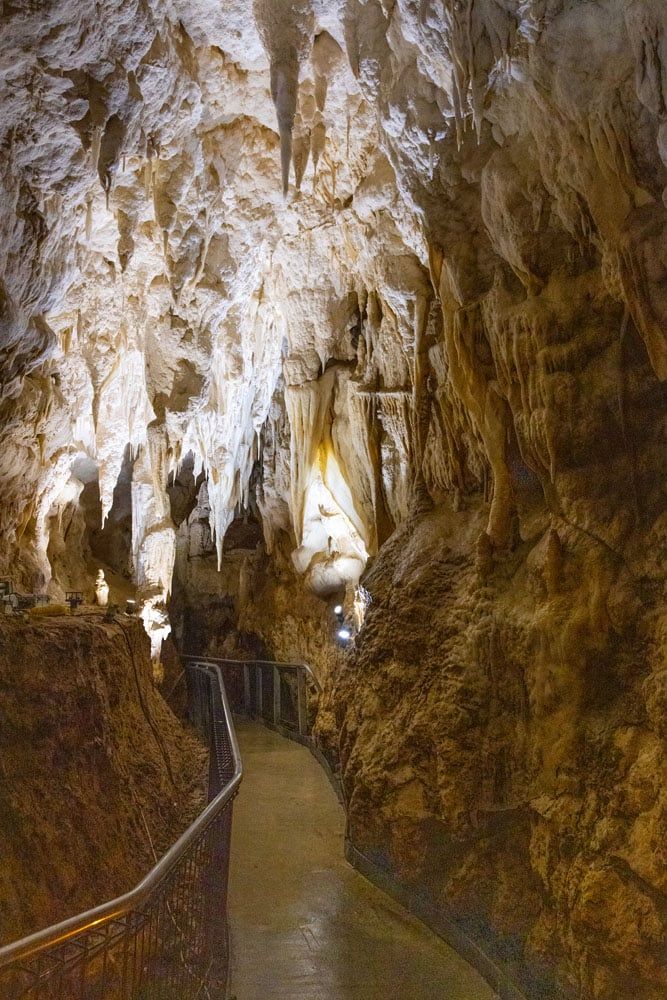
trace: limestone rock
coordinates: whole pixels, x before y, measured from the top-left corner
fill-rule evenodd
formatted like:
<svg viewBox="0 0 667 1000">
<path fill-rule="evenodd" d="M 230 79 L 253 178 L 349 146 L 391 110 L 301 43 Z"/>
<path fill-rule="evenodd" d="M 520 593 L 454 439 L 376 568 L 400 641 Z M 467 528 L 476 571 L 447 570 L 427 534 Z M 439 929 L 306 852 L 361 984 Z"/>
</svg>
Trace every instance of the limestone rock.
<svg viewBox="0 0 667 1000">
<path fill-rule="evenodd" d="M 214 636 L 191 626 L 206 648 L 225 644 L 314 659 L 325 683 L 321 728 L 331 744 L 341 737 L 354 829 L 410 878 L 429 878 L 433 891 L 518 945 L 529 963 L 541 954 L 582 996 L 655 998 L 664 992 L 655 899 L 665 810 L 647 771 L 664 765 L 656 743 L 664 697 L 662 590 L 666 555 L 662 379 L 667 369 L 667 158 L 665 137 L 667 10 L 662 0 L 418 0 L 247 0 L 97 0 L 5 4 L 0 19 L 0 570 L 25 590 L 85 588 L 93 558 L 116 588 L 137 593 L 155 657 L 173 622 L 184 636 L 189 604 L 216 608 Z M 328 605 L 361 582 L 373 597 L 354 652 L 345 655 L 333 644 Z M 249 524 L 264 537 L 240 545 Z"/>
</svg>

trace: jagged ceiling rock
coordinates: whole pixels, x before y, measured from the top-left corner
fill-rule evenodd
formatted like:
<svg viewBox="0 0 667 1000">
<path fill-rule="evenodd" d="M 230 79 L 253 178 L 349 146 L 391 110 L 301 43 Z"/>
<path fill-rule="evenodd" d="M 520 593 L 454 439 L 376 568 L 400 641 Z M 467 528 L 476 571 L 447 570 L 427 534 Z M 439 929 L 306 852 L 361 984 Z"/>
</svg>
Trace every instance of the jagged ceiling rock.
<svg viewBox="0 0 667 1000">
<path fill-rule="evenodd" d="M 664 161 L 664 9 L 657 3 L 500 2 L 263 0 L 122 3 L 106 0 L 89 9 L 56 2 L 5 10 L 2 49 L 1 266 L 3 445 L 0 468 L 5 565 L 15 558 L 26 580 L 49 582 L 48 544 L 63 507 L 74 502 L 73 462 L 85 455 L 98 465 L 102 519 L 108 514 L 126 446 L 144 455 L 135 523 L 135 572 L 151 601 L 169 593 L 171 554 L 166 484 L 186 456 L 207 476 L 211 530 L 219 548 L 258 458 L 268 456 L 267 426 L 281 444 L 265 471 L 264 509 L 290 525 L 297 565 L 323 588 L 352 581 L 392 526 L 405 518 L 421 481 L 433 497 L 484 483 L 491 503 L 487 532 L 492 545 L 504 544 L 516 506 L 508 438 L 553 512 L 570 504 L 562 403 L 580 379 L 570 362 L 612 352 L 611 328 L 637 329 L 656 372 L 665 373 L 664 280 L 667 172 Z M 345 538 L 328 533 L 322 489 L 350 530 Z M 605 391 L 587 404 L 604 421 Z M 269 416 L 285 385 L 279 424 Z M 565 345 L 574 326 L 588 332 Z"/>
</svg>

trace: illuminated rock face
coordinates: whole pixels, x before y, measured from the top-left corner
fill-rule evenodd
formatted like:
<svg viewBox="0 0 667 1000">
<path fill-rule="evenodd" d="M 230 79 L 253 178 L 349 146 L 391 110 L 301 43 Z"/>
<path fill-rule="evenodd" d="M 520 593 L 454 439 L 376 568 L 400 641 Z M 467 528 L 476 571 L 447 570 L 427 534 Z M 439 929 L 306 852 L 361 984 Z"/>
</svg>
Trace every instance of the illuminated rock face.
<svg viewBox="0 0 667 1000">
<path fill-rule="evenodd" d="M 379 150 L 374 112 L 364 102 L 344 54 L 339 21 L 322 15 L 339 40 L 319 29 L 308 6 L 288 31 L 270 4 L 245 4 L 180 4 L 180 22 L 166 20 L 160 5 L 105 4 L 88 13 L 54 3 L 22 18 L 9 16 L 3 39 L 3 194 L 2 236 L 3 354 L 2 560 L 25 586 L 62 588 L 47 551 L 63 549 L 62 527 L 75 515 L 81 486 L 76 463 L 91 461 L 99 495 L 101 524 L 111 511 L 115 486 L 128 448 L 132 459 L 132 572 L 150 619 L 168 597 L 175 549 L 166 486 L 186 456 L 206 476 L 211 530 L 218 549 L 237 506 L 246 502 L 250 472 L 265 448 L 272 401 L 279 381 L 299 387 L 306 380 L 323 399 L 316 441 L 292 433 L 290 453 L 279 457 L 299 480 L 269 502 L 285 505 L 298 565 L 321 590 L 360 576 L 368 549 L 376 549 L 363 439 L 352 444 L 331 439 L 331 406 L 344 406 L 345 372 L 332 387 L 317 380 L 331 358 L 353 370 L 357 357 L 349 326 L 359 322 L 358 291 L 381 282 L 385 267 L 399 269 L 406 247 L 390 215 L 400 215 L 392 174 Z M 269 86 L 269 64 L 290 62 L 292 41 L 303 72 L 296 144 L 303 195 L 286 203 L 282 199 L 275 111 Z M 410 320 L 409 286 L 398 295 L 391 325 Z M 360 185 L 370 206 L 354 212 L 349 204 Z M 376 214 L 387 214 L 388 231 L 369 231 Z M 377 162 L 382 171 L 375 181 L 365 173 Z M 346 408 L 336 425 L 345 432 L 349 418 Z M 390 344 L 381 351 L 392 368 Z M 410 252 L 410 268 L 422 270 Z"/>
<path fill-rule="evenodd" d="M 452 870 L 438 868 L 441 892 L 465 910 L 476 884 L 484 921 L 519 938 L 527 956 L 546 955 L 586 996 L 662 996 L 656 893 L 665 892 L 657 861 L 665 816 L 651 774 L 658 773 L 661 693 L 659 589 L 664 542 L 660 380 L 666 373 L 667 281 L 667 11 L 662 1 L 454 0 L 175 0 L 172 5 L 105 0 L 90 6 L 54 1 L 5 11 L 0 43 L 0 202 L 0 488 L 0 568 L 25 587 L 81 587 L 102 551 L 130 573 L 157 656 L 175 566 L 190 589 L 216 587 L 203 562 L 223 560 L 224 535 L 240 509 L 259 509 L 266 550 L 287 580 L 268 585 L 265 609 L 244 600 L 246 618 L 276 652 L 298 656 L 298 638 L 331 673 L 327 713 L 343 733 L 345 773 L 356 831 L 372 846 L 384 845 L 398 866 L 425 879 L 436 828 L 451 842 Z M 369 560 L 372 603 L 348 674 L 313 631 L 323 623 L 309 602 L 285 625 L 301 580 L 318 595 L 352 593 Z M 261 566 L 240 558 L 246 591 L 260 586 Z M 524 908 L 508 858 L 513 849 L 526 876 Z M 495 786 L 484 786 L 487 756 L 494 760 Z M 388 748 L 402 746 L 409 775 Z"/>
</svg>

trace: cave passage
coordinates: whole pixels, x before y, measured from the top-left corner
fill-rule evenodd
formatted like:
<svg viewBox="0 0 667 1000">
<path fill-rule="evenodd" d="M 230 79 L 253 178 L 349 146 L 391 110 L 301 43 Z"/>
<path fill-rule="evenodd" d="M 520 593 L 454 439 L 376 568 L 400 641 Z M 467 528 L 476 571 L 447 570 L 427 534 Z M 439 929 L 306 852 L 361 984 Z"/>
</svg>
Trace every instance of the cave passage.
<svg viewBox="0 0 667 1000">
<path fill-rule="evenodd" d="M 667 1000 L 667 141 L 667 0 L 5 0 L 0 16 L 0 1000 L 20 1000 L 4 990 L 3 972 L 35 978 L 32 996 L 90 1000 L 88 985 L 60 988 L 59 942 L 2 957 L 3 942 L 80 913 L 84 922 L 64 943 L 96 972 L 100 925 L 88 925 L 86 910 L 134 887 L 203 813 L 205 744 L 213 741 L 211 793 L 225 782 L 218 749 L 222 673 L 232 707 L 302 739 L 337 773 L 346 803 L 347 856 L 483 971 L 496 991 L 530 1000 Z M 341 811 L 308 751 L 243 724 L 244 779 L 233 840 L 234 986 L 236 998 L 484 998 L 489 992 L 462 961 L 344 863 Z M 96 991 L 97 998 L 165 999 L 164 966 L 181 978 L 169 1000 L 224 995 L 229 809 L 158 892 L 162 933 L 133 915 L 123 940 L 151 939 L 156 963 L 101 973 L 151 978 L 150 986 Z M 185 668 L 206 663 L 204 695 Z M 203 744 L 186 728 L 195 713 Z M 171 912 L 193 906 L 178 928 Z"/>
<path fill-rule="evenodd" d="M 245 776 L 235 806 L 232 840 L 229 907 L 231 931 L 231 996 L 239 1000 L 382 1000 L 392 997 L 436 1000 L 486 1000 L 496 996 L 488 985 L 458 954 L 345 862 L 343 852 L 344 814 L 321 767 L 303 746 L 294 743 L 253 722 L 236 722 Z"/>
</svg>

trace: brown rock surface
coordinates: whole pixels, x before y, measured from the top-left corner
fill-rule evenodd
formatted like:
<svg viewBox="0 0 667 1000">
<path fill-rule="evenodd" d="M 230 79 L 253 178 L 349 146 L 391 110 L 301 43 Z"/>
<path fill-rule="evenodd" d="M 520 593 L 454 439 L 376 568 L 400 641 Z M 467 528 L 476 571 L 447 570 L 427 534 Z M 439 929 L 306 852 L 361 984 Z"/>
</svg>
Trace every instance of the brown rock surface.
<svg viewBox="0 0 667 1000">
<path fill-rule="evenodd" d="M 665 682 L 664 649 L 655 641 L 655 614 L 664 612 L 649 573 L 638 577 L 620 570 L 612 553 L 580 532 L 563 531 L 556 593 L 547 592 L 549 537 L 520 543 L 513 552 L 498 556 L 482 580 L 475 568 L 470 534 L 479 526 L 480 511 L 438 512 L 420 517 L 396 533 L 364 580 L 374 597 L 364 629 L 333 687 L 352 840 L 408 883 L 423 885 L 492 950 L 513 941 L 511 955 L 546 970 L 586 996 L 660 998 L 667 987 L 665 948 L 667 805 L 664 723 L 656 716 L 656 695 Z M 633 613 L 621 628 L 608 607 L 620 575 L 634 600 Z"/>
<path fill-rule="evenodd" d="M 149 642 L 138 620 L 122 619 L 107 624 L 99 614 L 82 615 L 25 622 L 0 618 L 0 840 L 0 943 L 5 943 L 102 902 L 132 888 L 154 864 L 153 848 L 159 856 L 174 842 L 205 802 L 206 753 L 197 739 L 176 719 L 152 684 Z"/>
</svg>

